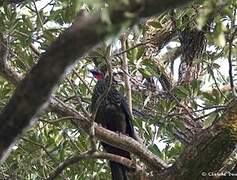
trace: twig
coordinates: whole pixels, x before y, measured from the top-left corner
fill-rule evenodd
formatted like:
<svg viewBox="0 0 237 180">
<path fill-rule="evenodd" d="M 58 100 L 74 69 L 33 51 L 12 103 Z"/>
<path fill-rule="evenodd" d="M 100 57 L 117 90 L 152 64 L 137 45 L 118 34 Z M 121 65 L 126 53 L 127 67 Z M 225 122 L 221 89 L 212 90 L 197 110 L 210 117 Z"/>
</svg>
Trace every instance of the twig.
<svg viewBox="0 0 237 180">
<path fill-rule="evenodd" d="M 175 100 L 178 105 L 182 107 L 185 112 L 186 110 L 187 115 L 193 120 L 194 120 L 194 118 L 190 111 L 185 107 L 186 106 L 182 104 L 184 103 L 180 102 L 180 101 L 172 92 L 171 93 L 169 89 L 168 91 L 167 91 L 170 96 Z"/>
<path fill-rule="evenodd" d="M 47 180 L 52 180 L 56 178 L 61 172 L 69 166 L 79 162 L 80 161 L 86 159 L 106 159 L 108 160 L 117 162 L 130 168 L 138 170 L 141 170 L 141 167 L 132 162 L 131 160 L 120 156 L 109 153 L 101 152 L 95 152 L 91 153 L 91 151 L 87 151 L 80 154 L 81 155 L 76 155 L 66 160 L 60 164 L 59 165 L 48 177 Z"/>
<path fill-rule="evenodd" d="M 1 33 L 0 35 L 0 74 L 9 81 L 13 84 L 16 85 L 22 78 L 22 76 L 14 71 L 9 65 L 8 63 L 8 59 L 10 52 L 9 47 L 9 43 L 6 37 L 5 39 L 4 37 Z"/>
<path fill-rule="evenodd" d="M 231 37 L 229 41 L 229 52 L 228 56 L 229 68 L 229 72 L 230 84 L 233 96 L 236 97 L 237 97 L 237 94 L 235 89 L 233 76 L 232 71 L 232 44 L 235 36 L 237 32 L 237 28 L 235 28 L 235 30 Z"/>
<path fill-rule="evenodd" d="M 222 110 L 225 110 L 221 108 L 219 109 L 217 109 L 211 112 L 199 117 L 195 118 L 195 121 L 197 121 L 204 118 L 209 116 L 214 113 L 218 112 Z"/>
<path fill-rule="evenodd" d="M 135 78 L 133 77 L 128 73 L 123 70 L 125 69 L 121 69 L 123 73 L 127 75 L 127 77 L 128 75 L 131 81 L 132 82 L 137 85 L 143 88 L 146 88 L 146 86 L 144 85 Z"/>
<path fill-rule="evenodd" d="M 228 100 L 228 99 L 225 95 L 221 90 L 219 87 L 219 86 L 216 79 L 213 71 L 211 67 L 208 65 L 209 71 L 210 69 L 210 74 L 214 81 L 215 85 L 217 89 L 220 93 L 225 99 L 227 102 Z"/>
<path fill-rule="evenodd" d="M 41 144 L 37 142 L 35 142 L 29 139 L 22 137 L 21 139 L 27 142 L 35 145 L 39 147 L 45 151 L 45 152 L 50 158 L 52 160 L 55 162 L 56 162 L 56 159 L 52 156 L 51 155 L 47 150 L 47 148 Z"/>
<path fill-rule="evenodd" d="M 134 49 L 140 46 L 142 46 L 150 42 L 151 41 L 146 41 L 148 42 L 142 42 L 135 45 L 127 49 L 124 49 L 120 52 L 113 55 L 111 56 L 119 56 Z"/>
<path fill-rule="evenodd" d="M 91 119 L 91 117 L 88 111 L 84 108 L 81 100 L 80 97 L 76 96 L 77 100 L 77 101 L 79 104 L 81 109 L 85 116 L 89 119 Z M 72 82 L 67 76 L 66 79 L 69 83 L 74 92 L 75 95 L 77 95 L 77 89 L 76 91 L 75 86 Z"/>
<path fill-rule="evenodd" d="M 35 46 L 31 43 L 29 47 L 30 47 L 30 48 L 35 54 L 36 55 L 39 57 L 41 53 Z"/>
<path fill-rule="evenodd" d="M 121 44 L 121 48 L 123 52 L 124 50 L 124 53 L 122 55 L 122 69 L 127 73 L 124 73 L 124 78 L 126 94 L 129 110 L 132 115 L 132 95 L 131 88 L 130 77 L 126 74 L 129 74 L 128 63 L 127 57 L 127 53 L 125 52 L 126 44 L 126 35 L 127 34 L 123 33 L 120 38 Z"/>
<path fill-rule="evenodd" d="M 55 5 L 55 4 L 54 0 L 51 0 L 50 2 L 45 5 L 45 6 L 40 9 L 40 11 L 45 9 L 48 5 L 52 5 L 53 6 L 52 9 Z M 51 8 L 50 13 L 52 10 Z M 53 4 L 53 2 L 54 2 L 54 3 Z M 44 23 L 45 23 L 45 22 L 44 21 Z"/>
<path fill-rule="evenodd" d="M 42 25 L 44 25 L 40 14 L 38 10 L 36 5 L 35 0 L 33 0 L 34 8 L 35 8 L 35 12 L 39 20 L 41 28 L 42 28 L 42 32 L 44 30 L 44 26 Z"/>
<path fill-rule="evenodd" d="M 94 151 L 95 153 L 96 149 L 96 141 L 94 135 L 94 127 L 92 123 L 90 130 L 89 136 L 90 136 L 91 143 L 91 147 L 92 151 Z M 82 111 L 87 118 L 88 119 L 91 121 L 89 122 L 93 122 L 94 120 L 83 106 L 83 105 L 80 98 L 78 97 L 77 96 L 77 100 L 79 104 Z M 70 81 L 68 77 L 66 78 L 69 83 L 71 86 L 75 94 L 77 94 L 77 92 L 74 86 L 71 81 Z"/>
<path fill-rule="evenodd" d="M 68 133 L 65 131 L 63 131 L 64 135 L 67 136 L 67 137 L 72 145 L 73 146 L 74 146 L 77 151 L 77 152 L 81 152 L 81 151 L 76 142 L 74 141 L 73 140 L 70 134 L 69 136 Z M 59 128 L 62 129 L 63 129 L 63 127 Z M 78 131 L 78 130 L 77 129 L 77 131 Z"/>
<path fill-rule="evenodd" d="M 75 109 L 68 106 L 62 101 L 58 98 L 54 96 L 51 101 L 51 106 L 54 107 L 55 106 L 55 102 L 56 102 L 62 106 L 62 107 L 66 108 L 70 108 L 70 112 L 71 110 L 72 112 L 77 114 L 81 116 L 81 114 L 79 114 L 79 112 L 75 110 Z M 57 107 L 59 107 L 58 104 Z"/>
<path fill-rule="evenodd" d="M 73 72 L 74 74 L 75 72 L 75 74 L 85 86 L 88 90 L 91 95 L 93 93 L 89 86 L 88 87 L 88 83 L 82 78 L 81 77 L 77 71 L 76 71 L 74 67 Z"/>
<path fill-rule="evenodd" d="M 89 100 L 86 100 L 81 97 L 79 96 L 81 95 L 75 95 L 67 97 L 66 97 L 62 95 L 62 97 L 67 98 L 62 101 L 65 103 L 71 100 L 75 99 L 80 98 L 80 99 L 83 103 L 90 104 Z"/>
<path fill-rule="evenodd" d="M 4 35 L 0 33 L 0 60 L 1 66 L 5 67 L 8 59 L 9 53 L 9 39 L 4 37 Z"/>
<path fill-rule="evenodd" d="M 159 59 L 156 59 L 155 61 L 156 65 L 156 69 L 159 76 L 158 78 L 161 85 L 163 89 L 164 90 L 168 90 L 169 92 L 172 88 L 175 81 L 174 82 L 174 78 L 172 74 L 167 72 L 168 71 L 163 70 L 165 69 L 163 64 L 161 63 Z"/>
<path fill-rule="evenodd" d="M 103 94 L 101 94 L 99 98 L 97 100 L 95 104 L 96 109 L 95 110 L 92 115 L 92 119 L 95 120 L 96 115 L 98 111 L 99 107 L 102 102 L 102 101 L 108 94 L 112 86 L 112 77 L 113 79 L 112 75 L 113 77 L 112 72 L 112 67 L 110 59 L 110 57 L 105 57 L 105 59 L 107 66 L 109 78 L 108 83 L 108 85 L 105 90 Z"/>
<path fill-rule="evenodd" d="M 53 120 L 51 121 L 50 119 L 50 121 L 42 119 L 39 119 L 39 121 L 51 124 L 57 123 L 63 121 L 67 120 L 67 121 L 72 119 L 74 117 L 67 116 L 69 117 L 64 117 L 56 119 L 57 120 Z"/>
<path fill-rule="evenodd" d="M 107 96 L 111 88 L 112 84 L 112 67 L 110 59 L 110 57 L 105 57 L 105 58 L 107 65 L 108 72 L 109 76 L 109 80 L 108 85 L 105 90 L 103 94 L 101 94 L 101 96 L 96 100 L 95 104 L 95 108 L 96 108 L 92 115 L 93 116 L 89 119 L 91 120 L 92 118 L 90 130 L 89 132 L 91 141 L 92 141 L 92 145 L 94 145 L 92 148 L 92 150 L 96 150 L 95 146 L 95 136 L 94 138 L 95 134 L 94 123 L 92 122 L 94 122 L 99 108 L 101 103 L 102 103 L 103 99 Z"/>
</svg>

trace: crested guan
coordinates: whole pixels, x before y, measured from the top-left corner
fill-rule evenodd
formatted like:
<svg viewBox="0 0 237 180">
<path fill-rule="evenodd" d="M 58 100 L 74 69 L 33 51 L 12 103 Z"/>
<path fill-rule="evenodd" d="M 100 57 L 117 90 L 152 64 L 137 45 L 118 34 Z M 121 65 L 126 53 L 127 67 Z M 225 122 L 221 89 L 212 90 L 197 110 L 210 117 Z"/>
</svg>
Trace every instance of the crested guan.
<svg viewBox="0 0 237 180">
<path fill-rule="evenodd" d="M 103 127 L 115 132 L 121 133 L 127 135 L 136 139 L 134 133 L 134 129 L 131 121 L 132 117 L 129 110 L 128 106 L 124 98 L 115 88 L 113 83 L 106 97 L 102 101 L 95 116 L 95 121 L 103 126 Z M 91 70 L 91 72 L 97 80 L 93 93 L 92 97 L 91 108 L 92 113 L 96 111 L 95 105 L 97 100 L 104 92 L 108 87 L 109 79 L 108 81 L 109 76 L 105 77 L 101 71 L 97 70 Z M 110 160 L 110 164 L 112 176 L 112 180 L 127 180 L 128 178 L 127 173 L 129 169 L 121 164 L 111 161 Z M 131 160 L 130 153 L 121 149 L 112 146 L 106 143 L 102 143 L 103 148 L 109 153 L 125 157 Z"/>
</svg>

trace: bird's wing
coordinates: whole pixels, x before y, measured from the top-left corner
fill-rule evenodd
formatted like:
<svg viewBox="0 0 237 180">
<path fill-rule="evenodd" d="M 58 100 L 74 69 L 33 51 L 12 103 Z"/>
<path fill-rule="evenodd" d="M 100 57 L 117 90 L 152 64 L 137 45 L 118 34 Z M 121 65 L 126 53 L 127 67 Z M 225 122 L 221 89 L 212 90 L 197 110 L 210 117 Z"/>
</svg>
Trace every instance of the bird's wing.
<svg viewBox="0 0 237 180">
<path fill-rule="evenodd" d="M 135 133 L 134 131 L 134 127 L 132 123 L 132 116 L 129 110 L 129 109 L 128 105 L 125 99 L 123 97 L 121 100 L 121 106 L 126 116 L 127 129 L 128 135 L 129 133 L 129 136 L 135 139 L 136 139 Z"/>
</svg>

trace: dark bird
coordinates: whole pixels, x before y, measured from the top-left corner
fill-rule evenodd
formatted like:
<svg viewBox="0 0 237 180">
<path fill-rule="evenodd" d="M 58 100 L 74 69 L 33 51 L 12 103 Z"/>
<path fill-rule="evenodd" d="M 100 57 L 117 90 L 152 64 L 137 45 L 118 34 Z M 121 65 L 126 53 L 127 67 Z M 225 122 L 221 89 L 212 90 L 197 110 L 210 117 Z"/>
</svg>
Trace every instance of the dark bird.
<svg viewBox="0 0 237 180">
<path fill-rule="evenodd" d="M 100 105 L 95 116 L 95 121 L 99 124 L 108 129 L 112 131 L 124 134 L 134 138 L 135 140 L 134 128 L 132 124 L 132 117 L 127 104 L 123 96 L 115 89 L 115 85 L 113 83 L 106 97 L 102 100 Z M 91 110 L 92 113 L 96 111 L 97 107 L 96 106 L 96 102 L 99 97 L 105 92 L 109 85 L 109 76 L 105 77 L 101 71 L 97 70 L 91 70 L 91 72 L 97 80 L 93 93 L 92 97 Z M 110 161 L 110 164 L 112 176 L 112 180 L 128 180 L 128 173 L 129 169 L 125 166 L 116 162 Z M 104 149 L 109 153 L 110 153 L 131 159 L 130 153 L 121 149 L 112 146 L 106 143 L 102 143 Z"/>
</svg>

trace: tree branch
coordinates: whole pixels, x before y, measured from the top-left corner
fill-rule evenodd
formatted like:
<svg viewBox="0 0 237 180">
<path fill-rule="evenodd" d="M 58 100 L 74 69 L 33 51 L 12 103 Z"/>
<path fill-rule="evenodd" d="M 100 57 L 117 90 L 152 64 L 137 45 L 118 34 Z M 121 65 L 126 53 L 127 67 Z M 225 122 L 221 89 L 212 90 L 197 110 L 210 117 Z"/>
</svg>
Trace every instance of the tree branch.
<svg viewBox="0 0 237 180">
<path fill-rule="evenodd" d="M 124 148 L 124 146 L 120 146 L 119 144 L 122 140 L 123 141 L 128 143 L 126 144 L 130 144 L 129 140 L 127 142 L 127 137 L 129 139 L 132 139 L 126 136 L 122 139 L 119 138 L 121 137 L 117 137 L 114 141 L 114 137 L 110 137 L 110 132 L 114 133 L 97 125 L 96 124 L 95 129 L 100 129 L 96 131 L 96 137 L 98 133 L 101 140 L 111 144 L 115 143 L 115 146 L 132 152 L 140 157 L 142 156 L 142 158 L 151 167 L 155 164 L 153 168 L 153 169 L 157 170 L 158 169 L 162 169 L 168 167 L 168 165 L 160 159 L 155 156 L 151 153 L 145 151 L 149 151 L 145 148 L 141 147 L 137 149 L 135 144 L 135 147 L 129 147 Z M 90 122 L 90 121 L 85 120 L 83 116 L 78 116 L 78 112 L 75 111 L 68 107 L 62 102 L 58 102 L 58 99 L 52 98 L 52 100 L 49 104 L 49 110 L 53 111 L 59 115 L 66 116 L 66 119 L 73 119 L 74 124 L 83 130 L 87 132 Z M 3 76 L 7 79 L 12 83 L 15 84 L 15 82 L 19 83 L 19 81 L 20 77 L 16 77 L 18 78 L 12 80 L 8 78 L 9 74 L 7 73 Z M 104 135 L 107 138 L 103 140 Z M 136 149 L 136 152 L 134 153 L 134 149 Z M 14 72 L 11 68 L 10 71 Z M 17 73 L 16 76 L 20 76 Z M 146 152 L 144 156 L 143 152 Z M 73 118 L 76 116 L 78 118 Z M 112 141 L 111 143 L 111 139 L 113 139 Z M 141 146 L 140 144 L 137 146 Z M 157 161 L 156 163 L 156 159 L 158 159 Z M 159 162 L 161 162 L 160 166 Z M 116 133 L 115 136 L 117 135 L 118 136 Z M 1 71 L 1 66 L 0 69 Z"/>
<path fill-rule="evenodd" d="M 52 180 L 56 178 L 63 170 L 67 168 L 67 167 L 79 162 L 80 161 L 86 159 L 108 159 L 106 160 L 117 162 L 130 168 L 138 171 L 142 169 L 141 168 L 129 159 L 116 155 L 110 153 L 100 152 L 95 152 L 91 153 L 90 151 L 86 151 L 86 152 L 79 154 L 81 155 L 76 155 L 66 160 L 60 164 L 59 165 L 48 177 L 47 180 Z"/>
<path fill-rule="evenodd" d="M 132 114 L 132 99 L 131 88 L 130 77 L 128 76 L 129 72 L 128 63 L 127 54 L 125 50 L 126 48 L 126 35 L 124 32 L 121 36 L 120 40 L 121 42 L 121 48 L 122 52 L 125 52 L 122 55 L 122 68 L 125 73 L 124 74 L 125 89 L 126 95 L 127 100 L 130 113 Z"/>
<path fill-rule="evenodd" d="M 203 173 L 214 172 L 218 172 L 222 167 L 225 161 L 231 154 L 235 150 L 237 141 L 237 133 L 236 129 L 237 125 L 237 102 L 235 99 L 229 106 L 229 107 L 221 117 L 217 119 L 214 125 L 204 130 L 200 133 L 193 139 L 192 143 L 185 147 L 182 154 L 173 166 L 167 169 L 157 177 L 162 180 L 171 180 L 175 177 L 176 180 L 190 179 L 191 176 L 193 180 L 194 179 L 203 179 Z"/>
<path fill-rule="evenodd" d="M 99 139 L 113 145 L 115 144 L 115 146 L 131 152 L 138 156 L 151 167 L 154 165 L 153 169 L 162 169 L 168 167 L 168 165 L 160 159 L 147 150 L 147 149 L 140 144 L 135 143 L 136 145 L 130 147 L 130 139 L 134 140 L 133 139 L 126 136 L 122 139 L 116 134 L 116 138 L 115 140 L 113 136 L 110 136 L 112 131 L 110 131 L 101 127 L 97 125 L 94 126 L 95 130 L 95 137 L 99 136 Z M 63 119 L 72 120 L 73 124 L 75 125 L 86 132 L 89 133 L 89 127 L 91 126 L 91 122 L 85 118 L 77 112 L 72 109 L 56 98 L 53 97 L 49 104 L 49 110 L 50 110 L 63 117 L 66 117 Z M 128 145 L 124 146 L 120 146 L 120 142 L 121 142 L 123 141 Z M 103 139 L 104 135 L 107 138 Z M 5 74 L 6 77 L 9 74 Z M 141 147 L 137 149 L 137 146 Z M 147 152 L 144 155 L 143 152 Z M 159 165 L 160 161 L 162 163 Z M 16 81 L 18 80 L 14 80 L 14 82 Z M 129 140 L 126 139 L 128 138 Z"/>
<path fill-rule="evenodd" d="M 22 76 L 14 71 L 10 66 L 7 61 L 8 61 L 9 51 L 9 44 L 7 38 L 3 38 L 5 37 L 1 34 L 0 35 L 0 72 L 1 76 L 2 76 L 7 80 L 11 82 L 12 84 L 17 85 L 17 84 L 21 79 L 22 81 Z"/>
<path fill-rule="evenodd" d="M 132 138 L 122 134 L 118 134 L 111 131 L 100 126 L 95 123 L 94 122 L 95 136 L 96 138 L 100 140 L 110 144 L 114 146 L 130 152 L 133 153 L 139 157 L 149 166 L 154 170 L 157 171 L 168 167 L 168 165 L 162 160 L 149 151 L 149 150 L 137 141 Z M 50 106 L 51 110 L 55 112 L 60 115 L 71 117 L 72 117 L 72 121 L 75 125 L 89 134 L 89 131 L 92 123 L 77 112 L 70 108 L 62 104 L 60 105 L 52 100 Z"/>
<path fill-rule="evenodd" d="M 236 97 L 237 97 L 237 94 L 235 89 L 233 76 L 232 71 L 232 65 L 233 67 L 232 62 L 232 44 L 235 36 L 237 32 L 237 28 L 235 28 L 235 30 L 232 35 L 229 41 L 229 52 L 228 56 L 229 68 L 229 72 L 230 84 L 233 96 Z"/>
<path fill-rule="evenodd" d="M 17 87 L 12 97 L 0 115 L 0 158 L 2 161 L 7 154 L 6 152 L 10 150 L 10 147 L 17 137 L 21 134 L 24 129 L 34 122 L 34 116 L 41 110 L 42 110 L 56 84 L 60 81 L 66 69 L 75 62 L 75 60 L 82 57 L 100 42 L 110 37 L 119 32 L 124 25 L 125 20 L 128 26 L 132 26 L 138 19 L 160 13 L 172 7 L 173 8 L 178 5 L 182 5 L 192 0 L 182 0 L 178 1 L 170 0 L 165 1 L 149 0 L 144 1 L 131 1 L 127 4 L 122 6 L 118 6 L 119 8 L 115 10 L 110 10 L 110 16 L 111 24 L 104 22 L 100 16 L 80 18 L 74 22 L 72 26 L 69 28 L 55 40 L 44 54 L 40 58 L 37 65 L 33 67 L 31 71 L 26 76 Z M 135 16 L 128 18 L 126 13 L 134 13 Z"/>
<path fill-rule="evenodd" d="M 226 114 L 220 118 L 218 123 L 216 123 L 213 127 L 209 128 L 201 133 L 190 145 L 186 147 L 182 155 L 174 166 L 165 171 L 164 176 L 166 176 L 166 179 L 170 179 L 173 177 L 178 177 L 175 179 L 189 179 L 191 176 L 195 179 L 193 175 L 197 174 L 198 178 L 200 175 L 202 170 L 205 169 L 206 171 L 211 170 L 219 169 L 220 165 L 229 155 L 235 147 L 237 134 L 236 132 L 237 122 L 236 111 L 237 113 L 237 102 L 233 102 L 232 106 Z M 161 168 L 163 168 L 162 164 L 164 164 L 162 161 L 152 154 L 145 148 L 141 147 L 141 145 L 137 142 L 127 136 L 119 135 L 110 131 L 95 125 L 96 135 L 98 138 L 117 147 L 128 150 L 133 152 L 140 157 L 156 171 Z M 66 115 L 65 111 L 70 111 L 69 115 L 73 115 L 75 123 L 81 128 L 88 131 L 89 123 L 83 116 L 78 113 L 72 110 L 63 108 L 61 110 L 57 105 L 56 108 L 57 112 Z M 6 146 L 0 146 L 2 151 Z M 28 115 L 26 119 L 31 119 Z M 0 129 L 5 131 L 10 129 Z M 61 63 L 61 60 L 56 63 Z M 118 143 L 120 140 L 122 143 Z M 201 160 L 200 157 L 204 157 Z M 52 103 L 50 107 L 52 108 Z M 146 151 L 143 153 L 144 149 Z M 218 147 L 222 147 L 221 149 Z"/>
</svg>

